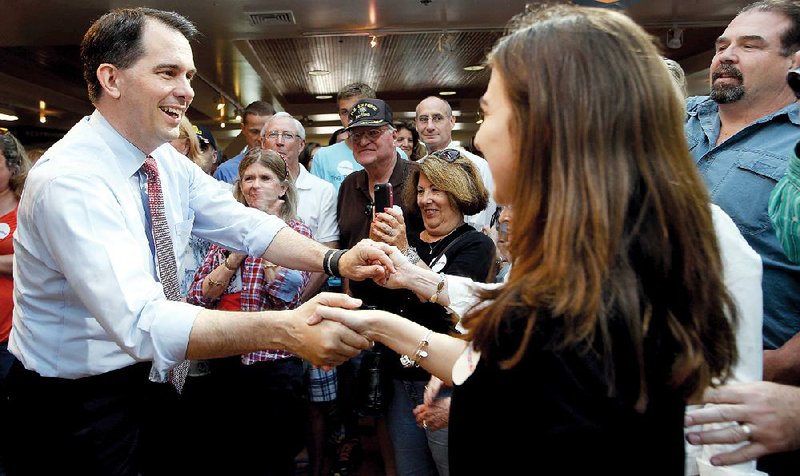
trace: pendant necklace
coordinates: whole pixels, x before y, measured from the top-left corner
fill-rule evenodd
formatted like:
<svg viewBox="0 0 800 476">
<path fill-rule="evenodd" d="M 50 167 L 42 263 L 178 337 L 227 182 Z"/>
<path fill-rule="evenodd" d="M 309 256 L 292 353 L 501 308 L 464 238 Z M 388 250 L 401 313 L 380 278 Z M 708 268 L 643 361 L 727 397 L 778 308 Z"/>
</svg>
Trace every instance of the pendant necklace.
<svg viewBox="0 0 800 476">
<path fill-rule="evenodd" d="M 430 255 L 432 256 L 434 252 L 434 248 L 440 243 L 442 242 L 455 231 L 460 228 L 461 224 L 459 224 L 452 230 L 450 232 L 439 239 L 431 243 L 428 243 L 430 250 Z M 428 233 L 426 229 L 426 234 L 427 232 L 429 237 L 431 236 L 429 232 Z"/>
</svg>

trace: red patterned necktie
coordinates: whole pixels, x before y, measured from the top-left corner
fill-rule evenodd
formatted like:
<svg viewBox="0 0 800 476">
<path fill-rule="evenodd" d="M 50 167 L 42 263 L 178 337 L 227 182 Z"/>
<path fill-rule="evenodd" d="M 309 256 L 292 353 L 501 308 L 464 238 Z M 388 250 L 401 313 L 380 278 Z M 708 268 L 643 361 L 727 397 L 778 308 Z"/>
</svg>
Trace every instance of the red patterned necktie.
<svg viewBox="0 0 800 476">
<path fill-rule="evenodd" d="M 151 227 L 155 248 L 159 274 L 163 288 L 164 293 L 168 300 L 177 301 L 181 300 L 178 278 L 176 260 L 165 212 L 163 196 L 158 168 L 155 159 L 151 156 L 147 156 L 142 168 L 147 177 L 147 188 Z M 188 372 L 189 362 L 184 361 L 170 371 L 170 380 L 177 390 L 181 392 Z"/>
</svg>

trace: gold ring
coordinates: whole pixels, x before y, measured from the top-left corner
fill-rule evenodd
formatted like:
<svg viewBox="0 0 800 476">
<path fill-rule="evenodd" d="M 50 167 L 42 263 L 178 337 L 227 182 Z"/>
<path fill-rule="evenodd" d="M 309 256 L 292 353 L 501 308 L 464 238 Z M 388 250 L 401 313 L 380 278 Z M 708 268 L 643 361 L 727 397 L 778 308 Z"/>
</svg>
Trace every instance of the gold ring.
<svg viewBox="0 0 800 476">
<path fill-rule="evenodd" d="M 424 418 L 422 424 L 423 428 L 427 430 L 428 428 L 428 427 L 427 423 L 425 419 Z"/>
</svg>

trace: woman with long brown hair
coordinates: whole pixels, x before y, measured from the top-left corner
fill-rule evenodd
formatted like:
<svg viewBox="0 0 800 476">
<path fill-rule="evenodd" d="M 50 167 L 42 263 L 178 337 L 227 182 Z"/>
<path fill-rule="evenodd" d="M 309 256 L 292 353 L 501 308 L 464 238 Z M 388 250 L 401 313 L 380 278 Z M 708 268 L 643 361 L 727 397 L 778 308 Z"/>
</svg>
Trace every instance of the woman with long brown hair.
<svg viewBox="0 0 800 476">
<path fill-rule="evenodd" d="M 406 362 L 422 366 L 448 383 L 454 383 L 450 417 L 450 474 L 684 474 L 683 412 L 686 401 L 697 396 L 716 379 L 725 380 L 737 358 L 733 331 L 736 309 L 723 284 L 721 264 L 706 191 L 688 153 L 682 127 L 682 106 L 652 38 L 625 15 L 609 10 L 560 5 L 540 8 L 516 19 L 512 33 L 500 40 L 490 55 L 491 79 L 481 102 L 484 118 L 476 140 L 492 169 L 497 203 L 514 206 L 514 239 L 511 244 L 512 269 L 507 284 L 480 294 L 489 304 L 477 307 L 463 318 L 468 340 L 442 335 L 379 311 L 319 310 L 319 317 L 339 320 L 404 355 Z M 437 302 L 447 290 L 447 278 L 431 279 L 421 296 Z M 406 266 L 399 253 L 392 254 L 400 266 Z M 388 278 L 387 286 L 404 286 Z"/>
</svg>

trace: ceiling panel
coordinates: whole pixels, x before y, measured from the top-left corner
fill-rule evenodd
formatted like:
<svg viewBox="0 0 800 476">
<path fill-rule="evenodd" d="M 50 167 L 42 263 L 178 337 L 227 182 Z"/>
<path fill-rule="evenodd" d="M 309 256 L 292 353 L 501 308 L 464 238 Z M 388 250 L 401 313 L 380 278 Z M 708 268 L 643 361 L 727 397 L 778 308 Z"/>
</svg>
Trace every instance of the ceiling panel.
<svg viewBox="0 0 800 476">
<path fill-rule="evenodd" d="M 356 81 L 366 82 L 382 93 L 394 97 L 401 95 L 411 98 L 437 90 L 468 90 L 485 87 L 489 77 L 486 71 L 472 72 L 464 71 L 464 66 L 480 63 L 496 40 L 501 36 L 501 32 L 456 32 L 444 34 L 434 33 L 378 36 L 376 47 L 370 47 L 370 37 L 353 36 L 256 40 L 250 43 L 267 72 L 273 89 L 290 103 L 312 101 L 315 95 L 334 94 L 344 85 Z M 331 73 L 324 76 L 312 76 L 307 73 L 311 70 L 327 70 Z"/>
</svg>

